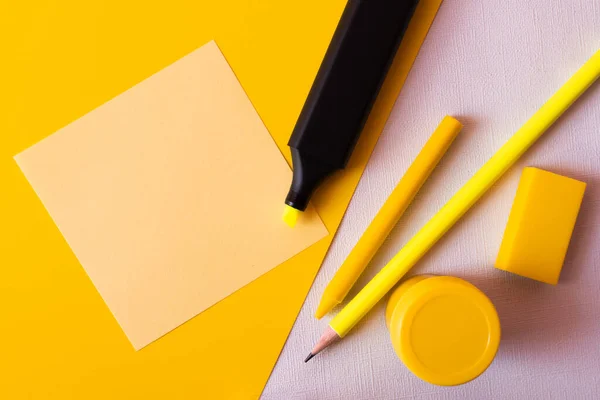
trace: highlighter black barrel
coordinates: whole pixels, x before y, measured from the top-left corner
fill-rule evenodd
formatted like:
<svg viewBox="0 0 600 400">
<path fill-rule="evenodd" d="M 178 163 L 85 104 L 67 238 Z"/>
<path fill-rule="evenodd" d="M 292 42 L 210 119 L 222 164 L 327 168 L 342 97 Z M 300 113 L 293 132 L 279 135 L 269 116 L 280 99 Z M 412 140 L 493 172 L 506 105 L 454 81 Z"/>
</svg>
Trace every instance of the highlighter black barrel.
<svg viewBox="0 0 600 400">
<path fill-rule="evenodd" d="M 419 0 L 349 0 L 343 13 L 292 134 L 288 144 L 291 148 L 293 167 L 293 181 L 285 202 L 289 206 L 304 211 L 314 191 L 328 175 L 346 166 L 379 92 Z"/>
</svg>

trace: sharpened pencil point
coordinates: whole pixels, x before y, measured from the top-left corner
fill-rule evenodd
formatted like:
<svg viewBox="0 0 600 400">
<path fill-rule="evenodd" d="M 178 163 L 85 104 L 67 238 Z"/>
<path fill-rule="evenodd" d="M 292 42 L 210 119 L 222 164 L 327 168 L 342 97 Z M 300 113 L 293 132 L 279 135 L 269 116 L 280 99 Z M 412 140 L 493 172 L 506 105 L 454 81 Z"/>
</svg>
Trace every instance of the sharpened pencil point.
<svg viewBox="0 0 600 400">
<path fill-rule="evenodd" d="M 305 363 L 312 359 L 315 355 L 316 354 L 313 354 L 312 352 L 310 353 L 309 354 L 304 361 Z"/>
</svg>

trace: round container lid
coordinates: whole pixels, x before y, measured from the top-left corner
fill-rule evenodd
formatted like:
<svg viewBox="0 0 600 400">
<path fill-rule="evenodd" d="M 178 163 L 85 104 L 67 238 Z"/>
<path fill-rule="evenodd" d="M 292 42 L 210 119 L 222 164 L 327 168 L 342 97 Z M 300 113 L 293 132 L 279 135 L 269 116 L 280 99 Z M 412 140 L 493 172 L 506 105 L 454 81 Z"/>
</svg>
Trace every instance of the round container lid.
<svg viewBox="0 0 600 400">
<path fill-rule="evenodd" d="M 500 340 L 500 325 L 497 313 L 491 301 L 478 288 L 463 280 L 452 277 L 432 277 L 418 282 L 406 291 L 395 308 L 390 323 L 390 331 L 393 345 L 398 355 L 409 369 L 420 378 L 433 384 L 450 386 L 466 383 L 483 373 L 494 359 Z"/>
</svg>

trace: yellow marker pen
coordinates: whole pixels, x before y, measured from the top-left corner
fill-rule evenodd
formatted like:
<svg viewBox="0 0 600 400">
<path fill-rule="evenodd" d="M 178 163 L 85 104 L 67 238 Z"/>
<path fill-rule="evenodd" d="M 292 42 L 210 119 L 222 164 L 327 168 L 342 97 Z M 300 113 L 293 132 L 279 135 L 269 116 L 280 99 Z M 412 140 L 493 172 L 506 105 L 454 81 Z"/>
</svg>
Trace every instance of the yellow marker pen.
<svg viewBox="0 0 600 400">
<path fill-rule="evenodd" d="M 326 288 L 324 292 L 315 315 L 319 319 L 344 300 L 347 294 L 376 253 L 399 220 L 431 173 L 435 168 L 462 128 L 462 124 L 454 118 L 446 116 L 430 138 L 386 201 L 360 239 Z"/>
</svg>

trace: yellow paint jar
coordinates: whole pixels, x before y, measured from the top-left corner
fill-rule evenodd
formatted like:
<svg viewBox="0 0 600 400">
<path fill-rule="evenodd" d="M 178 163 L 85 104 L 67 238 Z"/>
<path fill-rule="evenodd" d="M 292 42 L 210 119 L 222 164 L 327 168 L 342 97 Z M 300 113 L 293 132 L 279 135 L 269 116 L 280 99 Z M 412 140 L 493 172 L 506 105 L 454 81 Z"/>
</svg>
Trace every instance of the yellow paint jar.
<svg viewBox="0 0 600 400">
<path fill-rule="evenodd" d="M 464 384 L 474 379 L 486 370 L 493 360 L 498 349 L 501 333 L 498 315 L 490 299 L 474 285 L 456 277 L 423 275 L 406 280 L 392 294 L 386 307 L 386 319 L 394 349 L 407 368 L 418 377 L 432 384 L 447 386 Z"/>
</svg>

